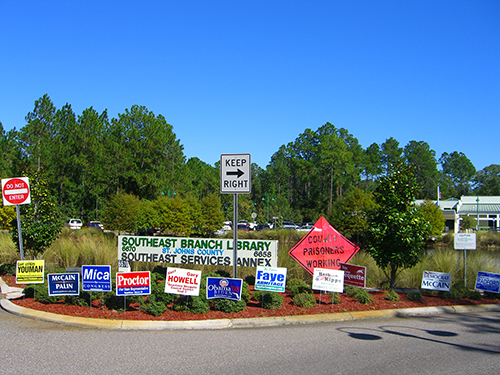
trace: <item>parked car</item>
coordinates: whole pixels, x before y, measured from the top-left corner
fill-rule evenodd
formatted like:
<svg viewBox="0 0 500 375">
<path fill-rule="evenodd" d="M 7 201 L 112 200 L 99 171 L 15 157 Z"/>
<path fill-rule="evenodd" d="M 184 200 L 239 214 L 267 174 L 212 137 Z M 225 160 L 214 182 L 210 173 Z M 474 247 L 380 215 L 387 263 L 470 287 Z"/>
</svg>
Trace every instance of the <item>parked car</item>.
<svg viewBox="0 0 500 375">
<path fill-rule="evenodd" d="M 64 224 L 67 226 L 71 229 L 81 229 L 82 227 L 82 221 L 79 219 L 70 219 Z"/>
<path fill-rule="evenodd" d="M 315 223 L 304 223 L 296 230 L 298 231 L 307 232 L 311 230 L 313 228 L 314 224 Z"/>
<path fill-rule="evenodd" d="M 272 229 L 271 228 L 269 224 L 258 224 L 256 228 L 257 231 L 260 231 Z"/>
<path fill-rule="evenodd" d="M 237 230 L 239 231 L 243 231 L 248 232 L 249 230 L 249 228 L 248 223 L 244 222 L 239 222 L 237 225 Z"/>
<path fill-rule="evenodd" d="M 85 224 L 86 229 L 87 228 L 94 228 L 99 229 L 103 231 L 103 224 L 101 222 L 97 221 L 90 221 Z"/>
<path fill-rule="evenodd" d="M 298 227 L 295 223 L 287 221 L 284 221 L 282 224 L 282 228 L 285 229 L 290 229 L 294 230 L 298 229 Z"/>
</svg>

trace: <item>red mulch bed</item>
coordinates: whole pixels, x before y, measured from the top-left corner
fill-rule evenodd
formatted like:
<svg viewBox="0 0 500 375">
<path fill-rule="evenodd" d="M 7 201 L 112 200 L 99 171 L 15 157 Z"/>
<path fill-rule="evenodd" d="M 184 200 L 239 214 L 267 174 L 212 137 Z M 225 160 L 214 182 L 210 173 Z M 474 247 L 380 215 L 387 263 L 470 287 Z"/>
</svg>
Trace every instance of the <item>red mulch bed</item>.
<svg viewBox="0 0 500 375">
<path fill-rule="evenodd" d="M 475 300 L 463 298 L 459 299 L 443 299 L 435 296 L 425 295 L 422 302 L 411 302 L 404 293 L 399 294 L 399 301 L 394 302 L 384 299 L 384 292 L 372 292 L 373 302 L 369 304 L 363 304 L 355 299 L 344 294 L 340 294 L 340 303 L 332 304 L 328 294 L 315 292 L 314 295 L 318 303 L 312 308 L 304 308 L 293 305 L 292 299 L 289 294 L 283 294 L 284 302 L 281 308 L 273 310 L 267 310 L 260 307 L 258 302 L 253 301 L 247 302 L 247 307 L 244 311 L 235 313 L 226 313 L 218 311 L 212 311 L 201 314 L 192 314 L 188 312 L 179 312 L 169 309 L 160 316 L 156 317 L 139 310 L 139 303 L 131 304 L 130 309 L 125 312 L 112 311 L 101 305 L 99 300 L 92 300 L 92 308 L 70 305 L 66 305 L 62 302 L 51 304 L 43 304 L 30 298 L 11 300 L 17 305 L 32 309 L 65 315 L 96 318 L 139 320 L 162 320 L 171 321 L 194 320 L 222 319 L 245 318 L 283 316 L 306 315 L 343 312 L 409 308 L 417 307 L 436 306 L 495 304 L 500 303 L 500 299 L 487 299 Z M 9 286 L 26 287 L 15 283 L 15 277 L 5 275 L 1 277 Z"/>
</svg>

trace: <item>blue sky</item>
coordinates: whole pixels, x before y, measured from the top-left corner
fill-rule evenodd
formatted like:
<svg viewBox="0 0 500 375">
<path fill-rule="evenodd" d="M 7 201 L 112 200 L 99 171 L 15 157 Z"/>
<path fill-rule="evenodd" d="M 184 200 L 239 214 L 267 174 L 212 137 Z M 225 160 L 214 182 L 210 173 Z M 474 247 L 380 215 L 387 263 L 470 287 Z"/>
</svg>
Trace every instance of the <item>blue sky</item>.
<svg viewBox="0 0 500 375">
<path fill-rule="evenodd" d="M 495 1 L 271 1 L 4 1 L 0 3 L 0 118 L 5 130 L 24 127 L 26 114 L 33 110 L 35 100 L 47 93 L 58 109 L 69 102 L 77 115 L 91 106 L 100 112 L 107 108 L 110 118 L 137 104 L 165 117 L 184 146 L 185 155 L 213 164 L 225 153 L 251 153 L 252 161 L 265 168 L 280 146 L 293 141 L 308 128 L 315 130 L 327 122 L 346 129 L 365 147 L 393 137 L 404 147 L 411 140 L 427 142 L 439 158 L 443 152 L 463 151 L 478 170 L 492 164 L 499 164 L 500 86 L 500 1 Z"/>
</svg>

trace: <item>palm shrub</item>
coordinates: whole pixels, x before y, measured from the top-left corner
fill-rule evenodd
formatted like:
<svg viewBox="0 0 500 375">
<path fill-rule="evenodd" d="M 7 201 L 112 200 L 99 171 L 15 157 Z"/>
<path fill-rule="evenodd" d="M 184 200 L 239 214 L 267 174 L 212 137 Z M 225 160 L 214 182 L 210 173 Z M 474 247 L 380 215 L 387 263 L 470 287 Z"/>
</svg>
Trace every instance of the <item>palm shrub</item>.
<svg viewBox="0 0 500 375">
<path fill-rule="evenodd" d="M 399 301 L 399 295 L 392 289 L 388 289 L 384 294 L 384 299 L 391 301 Z"/>
</svg>

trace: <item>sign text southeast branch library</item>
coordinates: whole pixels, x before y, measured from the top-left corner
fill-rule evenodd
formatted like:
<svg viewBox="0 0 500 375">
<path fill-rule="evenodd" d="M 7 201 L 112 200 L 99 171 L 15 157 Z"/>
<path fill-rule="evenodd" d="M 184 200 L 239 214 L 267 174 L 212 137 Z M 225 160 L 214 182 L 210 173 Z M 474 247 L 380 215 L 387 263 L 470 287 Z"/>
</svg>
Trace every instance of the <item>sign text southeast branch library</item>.
<svg viewBox="0 0 500 375">
<path fill-rule="evenodd" d="M 118 236 L 118 261 L 127 261 L 156 262 L 168 264 L 200 265 L 233 266 L 233 239 L 208 238 L 210 239 L 194 238 L 160 237 L 130 236 Z M 255 267 L 260 266 L 277 267 L 278 241 L 274 240 L 238 240 L 237 255 L 237 265 L 244 267 Z"/>
</svg>

